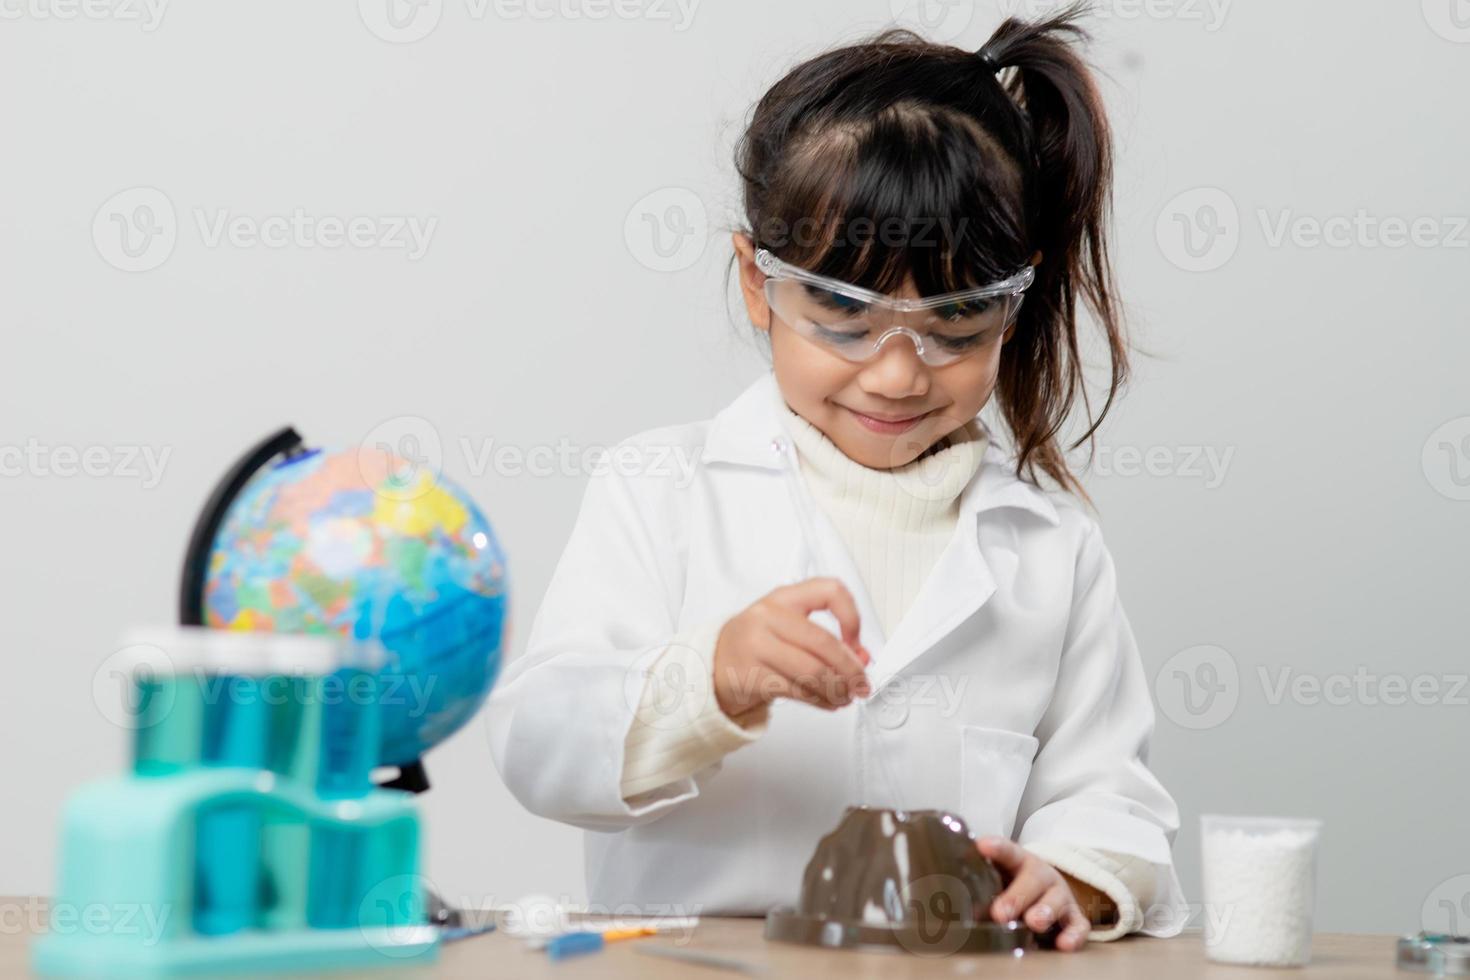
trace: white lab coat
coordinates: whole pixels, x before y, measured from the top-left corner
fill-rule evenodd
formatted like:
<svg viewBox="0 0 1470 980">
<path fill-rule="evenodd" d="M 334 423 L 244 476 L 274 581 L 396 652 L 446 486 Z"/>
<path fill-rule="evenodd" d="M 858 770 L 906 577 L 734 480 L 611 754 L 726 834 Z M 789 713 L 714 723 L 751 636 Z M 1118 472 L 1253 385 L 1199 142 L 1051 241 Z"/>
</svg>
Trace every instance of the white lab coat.
<svg viewBox="0 0 1470 980">
<path fill-rule="evenodd" d="M 1145 765 L 1155 715 L 1133 636 L 1117 595 L 1112 562 L 1092 518 L 1065 495 L 1044 493 L 1017 478 L 994 441 L 961 497 L 957 531 L 891 636 L 886 636 L 841 538 L 800 481 L 774 375 L 767 371 L 712 420 L 648 430 L 624 441 L 590 483 L 522 654 L 509 664 L 488 709 L 493 758 L 510 790 L 531 812 L 584 828 L 588 900 L 597 907 L 639 906 L 651 912 L 752 914 L 794 902 L 811 849 L 853 803 L 947 809 L 963 816 L 973 833 L 1011 835 L 1021 842 L 1061 842 L 1139 856 L 1163 868 L 1145 933 L 1173 936 L 1188 916 L 1169 850 L 1179 822 L 1176 804 Z M 671 640 L 722 623 L 777 586 L 820 574 L 836 574 L 857 600 L 873 693 L 866 704 L 828 712 L 786 699 L 773 703 L 766 734 L 708 769 L 630 804 L 620 796 L 623 749 L 649 663 Z M 836 621 L 824 611 L 813 618 L 835 633 Z M 697 459 L 691 479 L 675 463 Z"/>
</svg>

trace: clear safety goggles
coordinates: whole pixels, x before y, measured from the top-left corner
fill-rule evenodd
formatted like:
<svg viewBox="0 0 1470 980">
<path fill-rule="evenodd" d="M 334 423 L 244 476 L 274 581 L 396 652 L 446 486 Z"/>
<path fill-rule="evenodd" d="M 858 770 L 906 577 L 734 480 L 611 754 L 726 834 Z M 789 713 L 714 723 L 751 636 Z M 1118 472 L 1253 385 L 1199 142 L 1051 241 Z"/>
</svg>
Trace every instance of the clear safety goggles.
<svg viewBox="0 0 1470 980">
<path fill-rule="evenodd" d="M 820 276 L 778 259 L 766 249 L 756 251 L 756 265 L 766 276 L 764 291 L 768 304 L 778 317 L 800 335 L 850 361 L 861 362 L 875 358 L 885 342 L 900 335 L 909 337 L 923 362 L 933 367 L 950 363 L 998 341 L 1021 307 L 1025 289 L 1034 281 L 1034 268 L 1027 266 L 1010 278 L 982 287 L 917 299 L 897 299 L 835 279 Z"/>
</svg>

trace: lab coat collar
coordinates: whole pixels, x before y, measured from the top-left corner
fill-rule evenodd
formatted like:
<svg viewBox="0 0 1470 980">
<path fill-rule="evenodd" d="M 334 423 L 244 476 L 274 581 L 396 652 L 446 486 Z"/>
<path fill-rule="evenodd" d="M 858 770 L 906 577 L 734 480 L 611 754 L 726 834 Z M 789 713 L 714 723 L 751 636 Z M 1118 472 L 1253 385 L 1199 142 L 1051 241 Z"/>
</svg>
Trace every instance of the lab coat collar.
<svg viewBox="0 0 1470 980">
<path fill-rule="evenodd" d="M 768 369 L 713 418 L 707 433 L 702 458 L 704 463 L 726 463 L 778 470 L 782 462 L 772 448 L 774 440 L 791 438 L 783 417 L 785 405 L 773 372 Z M 1012 459 L 998 446 L 992 432 L 976 419 L 988 435 L 988 445 L 975 474 L 960 494 L 960 516 L 964 517 L 999 508 L 1018 508 L 1035 514 L 1055 526 L 1061 521 L 1053 503 L 1041 489 L 1016 476 Z"/>
</svg>

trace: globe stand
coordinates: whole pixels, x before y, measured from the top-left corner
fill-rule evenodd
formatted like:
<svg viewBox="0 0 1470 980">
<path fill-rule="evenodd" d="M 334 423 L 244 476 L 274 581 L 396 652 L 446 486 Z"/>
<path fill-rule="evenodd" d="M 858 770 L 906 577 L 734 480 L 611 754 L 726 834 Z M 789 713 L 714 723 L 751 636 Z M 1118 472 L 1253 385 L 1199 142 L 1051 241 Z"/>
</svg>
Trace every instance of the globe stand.
<svg viewBox="0 0 1470 980">
<path fill-rule="evenodd" d="M 293 454 L 303 449 L 303 439 L 289 426 L 270 435 L 252 447 L 233 464 L 213 489 L 192 530 L 184 558 L 179 593 L 179 621 L 182 626 L 204 626 L 204 592 L 209 560 L 218 531 L 230 506 L 241 491 L 257 472 L 278 456 Z"/>
<path fill-rule="evenodd" d="M 378 784 L 382 788 L 400 790 L 415 794 L 426 792 L 431 786 L 422 760 L 415 760 L 412 762 L 398 767 L 398 774 L 392 778 Z"/>
</svg>

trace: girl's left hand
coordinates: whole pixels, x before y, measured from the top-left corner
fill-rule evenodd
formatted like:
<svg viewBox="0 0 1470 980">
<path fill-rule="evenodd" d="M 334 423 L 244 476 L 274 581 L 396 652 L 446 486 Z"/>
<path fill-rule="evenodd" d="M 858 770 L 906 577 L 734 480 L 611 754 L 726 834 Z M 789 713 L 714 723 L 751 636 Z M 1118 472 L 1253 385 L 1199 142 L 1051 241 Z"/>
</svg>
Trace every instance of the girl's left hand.
<svg viewBox="0 0 1470 980">
<path fill-rule="evenodd" d="M 1081 950 L 1091 929 L 1091 922 L 1081 908 L 1066 881 L 1058 870 L 1007 838 L 987 835 L 977 842 L 981 854 L 996 864 L 1010 883 L 991 905 L 991 916 L 999 923 L 1019 918 L 1036 933 L 1044 933 L 1057 924 L 1062 928 L 1056 940 L 1056 949 L 1071 952 Z"/>
</svg>

